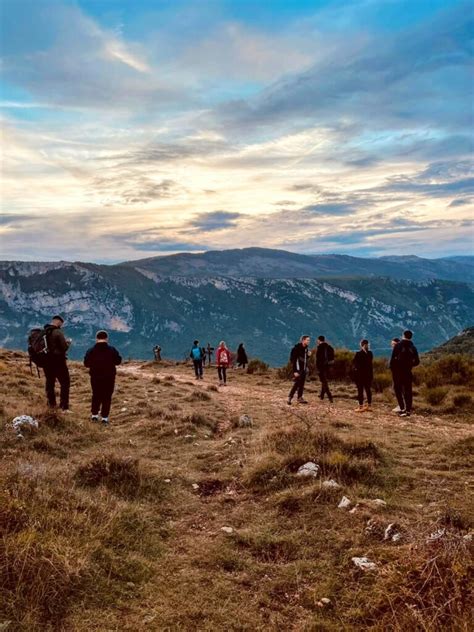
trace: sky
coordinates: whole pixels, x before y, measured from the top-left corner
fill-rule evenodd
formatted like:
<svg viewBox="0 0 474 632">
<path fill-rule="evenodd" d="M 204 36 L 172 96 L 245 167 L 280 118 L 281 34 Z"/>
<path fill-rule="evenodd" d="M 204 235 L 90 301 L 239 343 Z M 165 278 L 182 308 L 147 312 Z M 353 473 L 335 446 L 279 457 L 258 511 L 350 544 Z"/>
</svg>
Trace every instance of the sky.
<svg viewBox="0 0 474 632">
<path fill-rule="evenodd" d="M 429 257 L 473 254 L 474 182 L 472 167 L 474 109 L 473 66 L 474 3 L 454 0 L 45 0 L 1 0 L 1 73 L 0 116 L 2 125 L 0 259 L 114 262 L 179 252 L 259 246 L 305 253 L 343 253 L 361 256 L 414 254 Z"/>
</svg>

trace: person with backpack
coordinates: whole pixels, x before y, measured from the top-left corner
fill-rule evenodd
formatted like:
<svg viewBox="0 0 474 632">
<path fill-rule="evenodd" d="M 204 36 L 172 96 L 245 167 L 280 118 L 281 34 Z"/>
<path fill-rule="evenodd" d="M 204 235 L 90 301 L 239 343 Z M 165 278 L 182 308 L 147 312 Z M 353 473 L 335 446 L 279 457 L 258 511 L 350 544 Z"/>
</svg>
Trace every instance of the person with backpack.
<svg viewBox="0 0 474 632">
<path fill-rule="evenodd" d="M 227 370 L 231 363 L 231 354 L 224 341 L 220 341 L 216 354 L 216 359 L 218 374 L 219 381 L 219 385 L 226 386 L 227 378 Z"/>
<path fill-rule="evenodd" d="M 389 367 L 392 373 L 392 378 L 393 390 L 395 394 L 395 384 L 396 376 L 394 372 L 394 368 L 392 364 L 391 358 L 389 362 Z M 391 340 L 391 347 L 392 353 L 396 344 L 400 342 L 400 338 L 396 337 Z M 395 413 L 401 412 L 401 409 L 398 403 L 396 407 L 392 409 L 392 412 L 397 412 Z"/>
<path fill-rule="evenodd" d="M 365 412 L 371 410 L 372 396 L 371 388 L 373 379 L 373 354 L 369 349 L 369 342 L 366 338 L 360 341 L 360 350 L 355 353 L 352 366 L 354 378 L 357 387 L 358 395 L 358 401 L 359 405 L 355 412 Z M 364 407 L 364 389 L 367 397 L 367 403 Z"/>
<path fill-rule="evenodd" d="M 237 355 L 237 367 L 240 368 L 240 367 L 244 369 L 248 363 L 248 357 L 245 350 L 244 343 L 240 343 L 237 352 L 236 357 Z"/>
<path fill-rule="evenodd" d="M 297 392 L 297 404 L 307 404 L 308 402 L 304 398 L 304 388 L 308 369 L 308 365 L 310 336 L 304 335 L 300 337 L 300 342 L 295 345 L 291 351 L 290 356 L 290 361 L 293 374 L 293 380 L 294 382 L 288 396 L 287 404 L 291 406 L 293 397 Z"/>
<path fill-rule="evenodd" d="M 211 346 L 209 342 L 208 341 L 207 347 L 208 365 L 211 366 L 212 362 L 212 358 L 214 350 L 214 347 Z"/>
<path fill-rule="evenodd" d="M 395 393 L 400 410 L 397 414 L 401 417 L 408 417 L 411 415 L 413 398 L 412 389 L 413 378 L 412 373 L 412 369 L 420 364 L 418 352 L 412 341 L 413 334 L 410 330 L 406 330 L 403 334 L 402 340 L 394 345 L 390 362 L 390 367 L 393 376 Z"/>
<path fill-rule="evenodd" d="M 190 357 L 193 362 L 195 374 L 195 380 L 203 379 L 203 353 L 202 349 L 199 345 L 199 340 L 194 340 L 192 348 L 190 352 Z"/>
<path fill-rule="evenodd" d="M 122 359 L 118 351 L 112 346 L 108 344 L 108 335 L 106 331 L 101 330 L 96 333 L 96 338 L 95 345 L 87 350 L 84 359 L 84 364 L 89 370 L 92 393 L 91 410 L 91 422 L 99 422 L 99 414 L 103 424 L 108 426 L 112 398 L 115 386 L 116 370 L 116 366 L 121 364 Z"/>
<path fill-rule="evenodd" d="M 326 394 L 331 404 L 333 402 L 333 397 L 329 388 L 328 380 L 330 367 L 334 364 L 334 358 L 335 356 L 333 347 L 327 343 L 324 336 L 320 335 L 317 340 L 316 361 L 316 365 L 321 385 L 321 389 L 319 397 L 322 401 Z"/>
<path fill-rule="evenodd" d="M 67 352 L 71 343 L 71 339 L 66 339 L 62 330 L 64 319 L 59 315 L 55 315 L 49 324 L 45 325 L 43 329 L 36 331 L 34 338 L 30 334 L 29 346 L 30 358 L 45 371 L 45 388 L 48 406 L 56 409 L 56 396 L 55 391 L 56 379 L 60 385 L 60 410 L 69 411 L 70 377 L 67 362 Z"/>
</svg>

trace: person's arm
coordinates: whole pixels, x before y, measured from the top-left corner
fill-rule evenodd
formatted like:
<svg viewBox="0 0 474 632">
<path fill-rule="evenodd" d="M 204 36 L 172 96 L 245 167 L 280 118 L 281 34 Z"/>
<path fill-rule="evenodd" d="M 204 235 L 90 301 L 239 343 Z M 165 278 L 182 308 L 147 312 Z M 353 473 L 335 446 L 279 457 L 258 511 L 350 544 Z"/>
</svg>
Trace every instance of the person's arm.
<svg viewBox="0 0 474 632">
<path fill-rule="evenodd" d="M 120 365 L 122 362 L 122 358 L 118 351 L 114 347 L 115 357 L 115 365 Z"/>
<path fill-rule="evenodd" d="M 389 368 L 392 370 L 395 368 L 396 356 L 397 358 L 398 352 L 397 348 L 398 344 L 400 343 L 397 343 L 397 345 L 395 345 L 392 351 L 392 352 L 389 364 Z"/>
<path fill-rule="evenodd" d="M 419 365 L 420 364 L 420 360 L 418 352 L 416 347 L 414 346 L 413 345 L 414 359 L 413 366 L 415 367 Z"/>
<path fill-rule="evenodd" d="M 84 357 L 84 366 L 88 368 L 90 368 L 91 350 L 92 349 L 88 349 Z"/>
</svg>

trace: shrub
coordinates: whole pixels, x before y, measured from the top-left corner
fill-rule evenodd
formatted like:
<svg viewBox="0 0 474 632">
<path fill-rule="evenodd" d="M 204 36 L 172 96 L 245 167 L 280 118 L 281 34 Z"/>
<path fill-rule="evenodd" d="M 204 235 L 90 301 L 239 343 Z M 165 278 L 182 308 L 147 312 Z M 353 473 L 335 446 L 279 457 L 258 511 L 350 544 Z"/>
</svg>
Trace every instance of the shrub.
<svg viewBox="0 0 474 632">
<path fill-rule="evenodd" d="M 390 387 L 392 383 L 392 375 L 390 371 L 386 370 L 382 372 L 374 372 L 373 387 L 376 392 L 383 392 L 385 389 Z"/>
<path fill-rule="evenodd" d="M 429 402 L 428 403 L 435 406 L 441 404 L 445 398 L 447 394 L 449 389 L 445 387 L 440 386 L 436 387 L 430 387 L 432 388 L 427 387 L 424 392 L 425 399 Z"/>
<path fill-rule="evenodd" d="M 259 359 L 252 359 L 249 363 L 247 369 L 247 374 L 263 374 L 268 373 L 269 365 L 263 361 Z"/>
<path fill-rule="evenodd" d="M 471 406 L 473 400 L 472 399 L 471 395 L 470 395 L 466 393 L 462 393 L 455 395 L 453 399 L 453 402 L 456 407 L 462 408 Z"/>
<path fill-rule="evenodd" d="M 207 393 L 208 392 L 195 390 L 187 399 L 187 401 L 193 402 L 194 401 L 207 401 L 211 400 L 211 396 Z"/>
</svg>

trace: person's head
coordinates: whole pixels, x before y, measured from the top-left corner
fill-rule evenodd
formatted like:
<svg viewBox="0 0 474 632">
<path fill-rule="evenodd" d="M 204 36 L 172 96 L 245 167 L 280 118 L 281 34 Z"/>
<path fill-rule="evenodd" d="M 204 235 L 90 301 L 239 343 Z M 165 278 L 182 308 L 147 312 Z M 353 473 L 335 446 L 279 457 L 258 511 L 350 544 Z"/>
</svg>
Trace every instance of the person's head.
<svg viewBox="0 0 474 632">
<path fill-rule="evenodd" d="M 59 315 L 54 315 L 51 321 L 51 324 L 59 328 L 61 328 L 62 327 L 64 323 L 64 319 Z"/>
<path fill-rule="evenodd" d="M 309 345 L 310 341 L 310 336 L 308 335 L 303 335 L 300 340 L 301 344 L 305 347 L 306 347 Z"/>
<path fill-rule="evenodd" d="M 408 330 L 405 330 L 403 333 L 403 338 L 407 340 L 411 340 L 413 336 L 413 335 L 412 331 Z"/>
<path fill-rule="evenodd" d="M 366 339 L 362 339 L 360 342 L 360 346 L 363 350 L 367 351 L 369 347 L 369 341 Z"/>
<path fill-rule="evenodd" d="M 325 342 L 325 336 L 323 335 L 319 335 L 321 336 L 318 336 L 317 340 L 317 344 L 321 344 L 321 343 Z"/>
<path fill-rule="evenodd" d="M 391 340 L 391 344 L 392 348 L 396 346 L 400 341 L 401 340 L 397 337 L 396 337 Z"/>
<path fill-rule="evenodd" d="M 96 342 L 99 343 L 107 343 L 108 341 L 108 333 L 104 330 L 98 330 L 96 334 Z"/>
<path fill-rule="evenodd" d="M 199 341 L 198 340 L 194 340 L 193 344 L 194 346 L 198 346 L 199 345 Z"/>
<path fill-rule="evenodd" d="M 243 348 L 244 347 L 244 343 L 242 341 L 239 345 L 240 348 Z"/>
<path fill-rule="evenodd" d="M 225 348 L 226 346 L 226 345 L 225 341 L 221 341 L 219 344 L 220 349 L 221 348 Z"/>
</svg>

